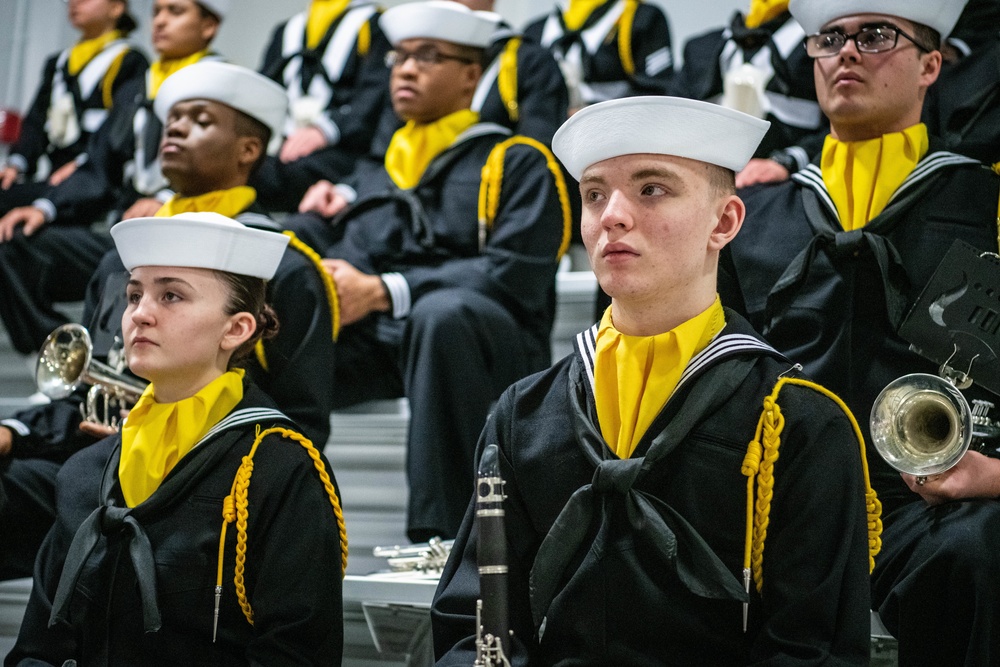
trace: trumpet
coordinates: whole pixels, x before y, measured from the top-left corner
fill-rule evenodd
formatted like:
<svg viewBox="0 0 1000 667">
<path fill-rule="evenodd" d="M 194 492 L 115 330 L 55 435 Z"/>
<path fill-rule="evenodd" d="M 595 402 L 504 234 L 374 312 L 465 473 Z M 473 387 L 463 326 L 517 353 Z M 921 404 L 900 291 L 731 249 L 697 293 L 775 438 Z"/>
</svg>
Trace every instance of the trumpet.
<svg viewBox="0 0 1000 667">
<path fill-rule="evenodd" d="M 974 440 L 992 440 L 1000 433 L 996 423 L 987 416 L 993 404 L 987 401 L 973 401 L 973 408 L 959 390 L 971 384 L 958 377 L 958 387 L 950 372 L 945 372 L 943 378 L 934 375 L 918 373 L 902 376 L 885 387 L 874 402 L 870 420 L 872 441 L 877 451 L 888 464 L 899 471 L 917 476 L 918 481 L 950 469 L 962 458 Z"/>
<path fill-rule="evenodd" d="M 39 391 L 49 398 L 55 400 L 67 397 L 84 384 L 92 385 L 84 404 L 80 406 L 84 420 L 97 422 L 116 429 L 119 425 L 118 411 L 134 404 L 146 388 L 146 384 L 123 373 L 121 369 L 116 369 L 93 358 L 93 344 L 86 328 L 78 324 L 70 323 L 59 327 L 49 334 L 41 348 L 35 370 L 35 380 Z"/>
<path fill-rule="evenodd" d="M 433 537 L 426 543 L 422 543 L 406 546 L 376 546 L 373 550 L 373 556 L 381 558 L 386 558 L 391 571 L 398 572 L 418 572 L 425 573 L 442 571 L 452 549 L 453 540 L 443 540 L 439 537 Z"/>
</svg>

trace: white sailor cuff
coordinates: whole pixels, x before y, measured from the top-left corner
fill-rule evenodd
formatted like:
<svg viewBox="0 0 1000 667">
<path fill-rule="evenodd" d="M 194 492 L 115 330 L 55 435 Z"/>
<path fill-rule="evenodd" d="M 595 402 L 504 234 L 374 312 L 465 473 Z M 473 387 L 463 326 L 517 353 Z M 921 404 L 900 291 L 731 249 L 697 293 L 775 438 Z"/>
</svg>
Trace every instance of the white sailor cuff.
<svg viewBox="0 0 1000 667">
<path fill-rule="evenodd" d="M 42 211 L 45 223 L 51 223 L 57 216 L 57 211 L 53 202 L 47 199 L 37 199 L 32 202 L 31 206 L 32 206 Z"/>
<path fill-rule="evenodd" d="M 0 426 L 5 426 L 9 428 L 19 436 L 22 437 L 27 437 L 30 433 L 30 428 L 18 419 L 5 419 L 0 421 Z"/>
<path fill-rule="evenodd" d="M 11 154 L 6 160 L 6 166 L 15 168 L 23 174 L 28 171 L 28 164 L 27 160 L 23 155 L 17 154 Z"/>
<path fill-rule="evenodd" d="M 391 311 L 393 319 L 401 319 L 409 314 L 411 307 L 411 295 L 409 286 L 405 278 L 399 273 L 383 273 L 380 277 L 389 295 L 392 306 Z"/>
<path fill-rule="evenodd" d="M 336 184 L 334 190 L 345 199 L 348 204 L 352 204 L 358 199 L 357 191 L 351 186 L 344 184 Z"/>
<path fill-rule="evenodd" d="M 335 121 L 326 114 L 320 114 L 313 120 L 312 125 L 321 131 L 326 139 L 330 147 L 338 144 L 341 137 L 341 133 L 339 128 Z"/>
</svg>

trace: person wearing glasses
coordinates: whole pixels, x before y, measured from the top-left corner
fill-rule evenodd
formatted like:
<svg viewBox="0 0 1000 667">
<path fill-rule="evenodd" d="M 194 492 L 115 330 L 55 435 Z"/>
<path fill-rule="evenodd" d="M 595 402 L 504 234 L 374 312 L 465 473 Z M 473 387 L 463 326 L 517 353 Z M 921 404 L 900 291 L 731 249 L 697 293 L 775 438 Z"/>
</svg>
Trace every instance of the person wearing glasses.
<svg viewBox="0 0 1000 667">
<path fill-rule="evenodd" d="M 937 366 L 911 350 L 897 328 L 956 238 L 986 253 L 998 251 L 997 213 L 1000 177 L 982 162 L 947 151 L 920 121 L 926 90 L 937 80 L 943 58 L 939 48 L 961 14 L 966 0 L 853 0 L 845 4 L 817 0 L 791 0 L 790 11 L 807 32 L 806 50 L 813 59 L 818 101 L 830 121 L 830 131 L 818 160 L 782 185 L 744 189 L 749 218 L 722 264 L 730 279 L 729 303 L 742 307 L 769 341 L 842 397 L 857 415 L 869 415 L 877 395 L 892 381 L 911 372 L 938 373 Z M 872 576 L 873 602 L 887 628 L 899 639 L 900 665 L 1000 665 L 996 639 L 1000 626 L 1000 501 L 1000 460 L 970 450 L 951 471 L 925 479 L 896 473 L 870 448 L 872 480 L 884 507 L 884 547 Z"/>
<path fill-rule="evenodd" d="M 536 140 L 514 135 L 500 125 L 482 122 L 470 106 L 482 72 L 483 49 L 490 44 L 500 15 L 476 11 L 449 0 L 432 0 L 395 6 L 384 13 L 379 23 L 394 47 L 387 55 L 393 110 L 407 123 L 394 133 L 384 158 L 363 162 L 351 180 L 341 184 L 321 182 L 309 190 L 301 208 L 309 213 L 289 219 L 285 224 L 325 256 L 323 263 L 337 285 L 342 329 L 334 346 L 335 372 L 331 381 L 336 406 L 378 398 L 407 396 L 410 410 L 407 463 L 409 490 L 407 534 L 415 542 L 455 536 L 473 486 L 475 444 L 493 400 L 513 381 L 550 364 L 549 338 L 554 316 L 554 279 L 558 261 L 569 242 L 567 195 L 560 168 L 547 148 Z"/>
</svg>

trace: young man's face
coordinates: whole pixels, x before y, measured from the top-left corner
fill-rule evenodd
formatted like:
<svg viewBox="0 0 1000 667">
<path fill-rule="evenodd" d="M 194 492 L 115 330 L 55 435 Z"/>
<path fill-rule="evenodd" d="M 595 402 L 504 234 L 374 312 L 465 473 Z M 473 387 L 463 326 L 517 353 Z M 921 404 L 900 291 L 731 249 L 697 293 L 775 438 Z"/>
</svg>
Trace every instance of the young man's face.
<svg viewBox="0 0 1000 667">
<path fill-rule="evenodd" d="M 585 170 L 580 179 L 582 201 L 582 237 L 600 286 L 617 301 L 628 304 L 653 303 L 695 291 L 702 293 L 708 288 L 714 294 L 718 252 L 737 232 L 743 217 L 742 202 L 734 195 L 724 193 L 713 178 L 717 168 L 699 161 L 664 155 L 639 154 L 621 156 L 596 163 Z M 720 229 L 720 219 L 731 201 L 739 202 L 735 228 Z"/>
<path fill-rule="evenodd" d="M 391 71 L 390 86 L 393 110 L 402 120 L 428 123 L 467 107 L 482 71 L 479 63 L 471 63 L 455 44 L 439 40 L 415 38 L 401 41 L 393 47 L 399 58 Z"/>
<path fill-rule="evenodd" d="M 175 190 L 182 195 L 188 196 L 244 184 L 249 165 L 256 161 L 262 149 L 259 141 L 239 134 L 237 126 L 238 110 L 213 100 L 193 99 L 179 102 L 172 106 L 165 121 L 160 153 L 162 172 Z"/>
<path fill-rule="evenodd" d="M 881 53 L 860 53 L 853 40 L 848 40 L 838 55 L 814 59 L 815 82 L 819 104 L 831 123 L 833 137 L 849 141 L 872 138 L 891 132 L 899 131 L 919 122 L 925 90 L 937 77 L 940 67 L 939 51 L 925 52 L 904 36 L 899 35 L 895 48 Z M 913 23 L 901 18 L 875 14 L 848 16 L 828 23 L 821 31 L 835 31 L 850 35 L 865 27 L 892 26 L 901 29 L 909 35 L 914 35 Z"/>
<path fill-rule="evenodd" d="M 206 15 L 194 0 L 156 0 L 153 7 L 152 38 L 154 48 L 162 59 L 175 59 L 189 56 L 208 47 L 215 35 L 219 24 L 215 18 Z"/>
</svg>

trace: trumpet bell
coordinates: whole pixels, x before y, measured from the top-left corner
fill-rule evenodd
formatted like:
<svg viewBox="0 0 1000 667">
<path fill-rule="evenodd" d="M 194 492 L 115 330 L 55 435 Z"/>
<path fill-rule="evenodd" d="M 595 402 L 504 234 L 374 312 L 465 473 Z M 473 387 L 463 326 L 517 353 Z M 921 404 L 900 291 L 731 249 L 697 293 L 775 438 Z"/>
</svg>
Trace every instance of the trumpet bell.
<svg viewBox="0 0 1000 667">
<path fill-rule="evenodd" d="M 871 416 L 871 431 L 873 444 L 884 460 L 896 470 L 918 476 L 926 476 L 940 473 L 954 466 L 967 450 L 972 440 L 972 413 L 967 401 L 958 389 L 945 379 L 930 374 L 910 374 L 897 379 L 884 388 L 873 405 Z"/>
<path fill-rule="evenodd" d="M 36 365 L 35 374 L 36 385 L 39 391 L 49 398 L 55 400 L 67 397 L 77 388 L 91 363 L 92 347 L 90 336 L 85 327 L 71 323 L 59 327 L 52 331 L 43 343 Z"/>
</svg>

